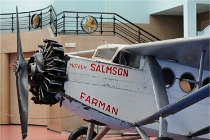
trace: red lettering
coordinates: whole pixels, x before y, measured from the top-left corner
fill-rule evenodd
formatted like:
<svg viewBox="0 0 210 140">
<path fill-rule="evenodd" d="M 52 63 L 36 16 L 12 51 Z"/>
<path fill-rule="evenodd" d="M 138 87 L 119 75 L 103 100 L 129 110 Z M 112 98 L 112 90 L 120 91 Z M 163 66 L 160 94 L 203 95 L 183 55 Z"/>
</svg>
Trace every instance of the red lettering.
<svg viewBox="0 0 210 140">
<path fill-rule="evenodd" d="M 90 96 L 88 96 L 85 101 L 89 102 L 90 105 Z"/>
<path fill-rule="evenodd" d="M 100 100 L 99 103 L 98 107 L 99 109 L 102 105 L 103 107 L 103 111 L 105 107 L 105 103 L 102 103 Z"/>
<path fill-rule="evenodd" d="M 99 63 L 96 69 L 96 71 L 101 72 L 100 70 L 100 66 Z"/>
<path fill-rule="evenodd" d="M 110 111 L 110 105 L 107 106 L 105 111 L 111 112 Z"/>
<path fill-rule="evenodd" d="M 103 73 L 107 73 L 109 74 L 121 76 L 128 77 L 128 70 L 121 68 L 116 67 L 108 66 L 97 64 L 92 63 L 91 66 L 91 70 L 94 71 L 95 71 Z M 80 69 L 86 69 L 86 66 L 82 66 L 83 65 L 79 66 L 82 68 Z"/>
<path fill-rule="evenodd" d="M 70 63 L 70 66 L 74 68 L 74 64 Z"/>
<path fill-rule="evenodd" d="M 118 108 L 112 107 L 110 106 L 112 105 L 107 105 L 106 107 L 106 103 L 102 103 L 104 102 L 97 100 L 99 99 L 93 98 L 90 97 L 92 96 L 87 96 L 87 97 L 86 99 L 85 97 L 86 95 L 86 93 L 82 92 L 81 91 L 80 98 L 80 99 L 84 99 L 85 98 L 85 100 L 87 102 L 90 104 L 91 104 L 98 107 L 99 108 L 100 108 L 106 111 L 115 115 L 118 115 Z"/>
<path fill-rule="evenodd" d="M 118 108 L 112 107 L 112 113 L 116 115 L 118 114 Z"/>
<path fill-rule="evenodd" d="M 128 70 L 124 69 L 124 71 L 123 76 L 128 77 Z"/>
<path fill-rule="evenodd" d="M 118 71 L 118 75 L 121 76 L 122 74 L 123 69 L 121 68 L 119 68 Z"/>
<path fill-rule="evenodd" d="M 83 92 L 81 92 L 80 97 L 80 99 L 83 99 L 85 97 L 82 95 L 87 95 Z"/>
<path fill-rule="evenodd" d="M 102 73 L 105 73 L 104 69 L 104 65 L 102 65 Z"/>
<path fill-rule="evenodd" d="M 80 64 L 76 64 L 70 63 L 70 65 L 72 68 L 85 69 L 88 67 L 86 66 L 84 66 Z M 95 68 L 94 65 L 96 64 L 91 64 L 91 69 L 93 72 Z M 92 67 L 92 65 L 93 65 L 93 66 Z"/>
<path fill-rule="evenodd" d="M 95 68 L 96 64 L 92 63 L 91 66 L 91 70 L 94 71 L 95 71 Z"/>
<path fill-rule="evenodd" d="M 116 75 L 117 73 L 117 68 L 115 67 L 113 67 L 113 73 L 111 74 Z"/>
<path fill-rule="evenodd" d="M 92 102 L 91 104 L 95 104 L 93 105 L 97 106 L 98 101 L 95 97 L 94 99 L 93 97 Z"/>
<path fill-rule="evenodd" d="M 112 67 L 107 66 L 106 69 L 106 73 L 112 74 Z"/>
</svg>

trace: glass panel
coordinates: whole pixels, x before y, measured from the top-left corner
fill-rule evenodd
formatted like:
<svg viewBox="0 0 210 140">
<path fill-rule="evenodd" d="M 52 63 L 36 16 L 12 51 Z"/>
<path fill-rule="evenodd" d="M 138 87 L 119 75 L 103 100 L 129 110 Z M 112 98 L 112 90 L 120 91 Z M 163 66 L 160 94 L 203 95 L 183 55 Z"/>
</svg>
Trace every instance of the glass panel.
<svg viewBox="0 0 210 140">
<path fill-rule="evenodd" d="M 104 49 L 98 49 L 97 54 L 96 52 L 95 57 L 99 57 L 105 59 L 111 60 L 115 53 L 117 49 L 118 48 L 106 48 Z"/>
<path fill-rule="evenodd" d="M 195 87 L 195 83 L 193 83 L 193 82 L 195 79 L 193 75 L 189 73 L 184 73 L 180 78 L 180 87 L 184 92 L 188 92 L 192 91 Z M 191 80 L 192 82 L 190 82 Z"/>
<path fill-rule="evenodd" d="M 128 66 L 135 68 L 139 68 L 140 62 L 140 57 L 139 55 L 135 55 L 135 54 L 123 51 L 120 51 L 117 55 L 113 61 L 115 63 Z"/>
<path fill-rule="evenodd" d="M 162 70 L 164 79 L 165 81 L 165 87 L 168 88 L 172 86 L 175 80 L 174 72 L 169 68 L 163 68 Z"/>
<path fill-rule="evenodd" d="M 210 78 L 206 78 L 203 82 L 202 87 L 210 83 Z"/>
</svg>

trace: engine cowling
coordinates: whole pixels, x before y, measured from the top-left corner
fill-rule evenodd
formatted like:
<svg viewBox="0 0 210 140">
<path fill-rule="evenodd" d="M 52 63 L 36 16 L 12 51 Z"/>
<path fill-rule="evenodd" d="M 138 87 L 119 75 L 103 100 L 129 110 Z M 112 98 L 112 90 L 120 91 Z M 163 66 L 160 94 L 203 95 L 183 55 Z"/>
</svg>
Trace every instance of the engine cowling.
<svg viewBox="0 0 210 140">
<path fill-rule="evenodd" d="M 33 100 L 35 104 L 43 104 L 52 105 L 58 103 L 58 101 L 55 97 L 56 94 L 60 92 L 65 93 L 64 86 L 65 81 L 67 81 L 68 77 L 66 73 L 67 62 L 69 59 L 69 57 L 64 55 L 64 51 L 61 45 L 57 42 L 53 40 L 47 40 L 47 39 L 43 41 L 45 45 L 39 45 L 39 50 L 37 50 L 35 54 L 29 59 L 28 64 L 28 82 L 30 86 L 29 92 L 30 91 L 33 95 L 32 100 Z"/>
</svg>

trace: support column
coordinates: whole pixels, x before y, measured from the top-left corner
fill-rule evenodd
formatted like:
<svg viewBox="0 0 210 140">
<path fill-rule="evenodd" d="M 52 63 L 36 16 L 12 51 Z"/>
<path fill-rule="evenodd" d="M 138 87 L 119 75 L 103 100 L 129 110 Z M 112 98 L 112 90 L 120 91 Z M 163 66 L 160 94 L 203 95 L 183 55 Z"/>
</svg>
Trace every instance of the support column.
<svg viewBox="0 0 210 140">
<path fill-rule="evenodd" d="M 9 54 L 1 53 L 0 54 L 0 114 L 1 112 L 0 117 L 0 124 L 9 124 L 9 119 L 10 119 L 8 115 L 9 115 L 9 101 L 10 103 L 9 96 L 9 70 L 10 72 L 9 67 Z"/>
<path fill-rule="evenodd" d="M 193 1 L 186 1 L 186 3 L 184 5 L 184 17 L 183 15 L 184 21 L 184 37 L 192 37 L 197 35 L 197 30 L 196 15 L 197 17 L 196 12 L 196 3 Z"/>
</svg>

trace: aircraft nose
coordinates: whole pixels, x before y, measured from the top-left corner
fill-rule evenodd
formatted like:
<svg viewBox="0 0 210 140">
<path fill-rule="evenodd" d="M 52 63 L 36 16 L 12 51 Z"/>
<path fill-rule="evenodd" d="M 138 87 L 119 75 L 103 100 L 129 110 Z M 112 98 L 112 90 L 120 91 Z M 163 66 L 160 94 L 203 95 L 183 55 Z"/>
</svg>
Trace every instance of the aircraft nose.
<svg viewBox="0 0 210 140">
<path fill-rule="evenodd" d="M 58 102 L 55 97 L 55 94 L 60 92 L 64 92 L 64 83 L 67 79 L 66 70 L 67 57 L 65 56 L 64 55 L 64 51 L 62 47 L 62 45 L 58 44 L 56 41 L 52 40 L 44 40 L 45 45 L 38 45 L 41 49 L 38 51 L 29 59 L 28 64 L 28 70 L 29 72 L 28 79 L 30 87 L 29 91 L 33 94 L 32 100 L 33 100 L 35 104 L 47 104 L 52 105 L 57 103 Z"/>
</svg>

